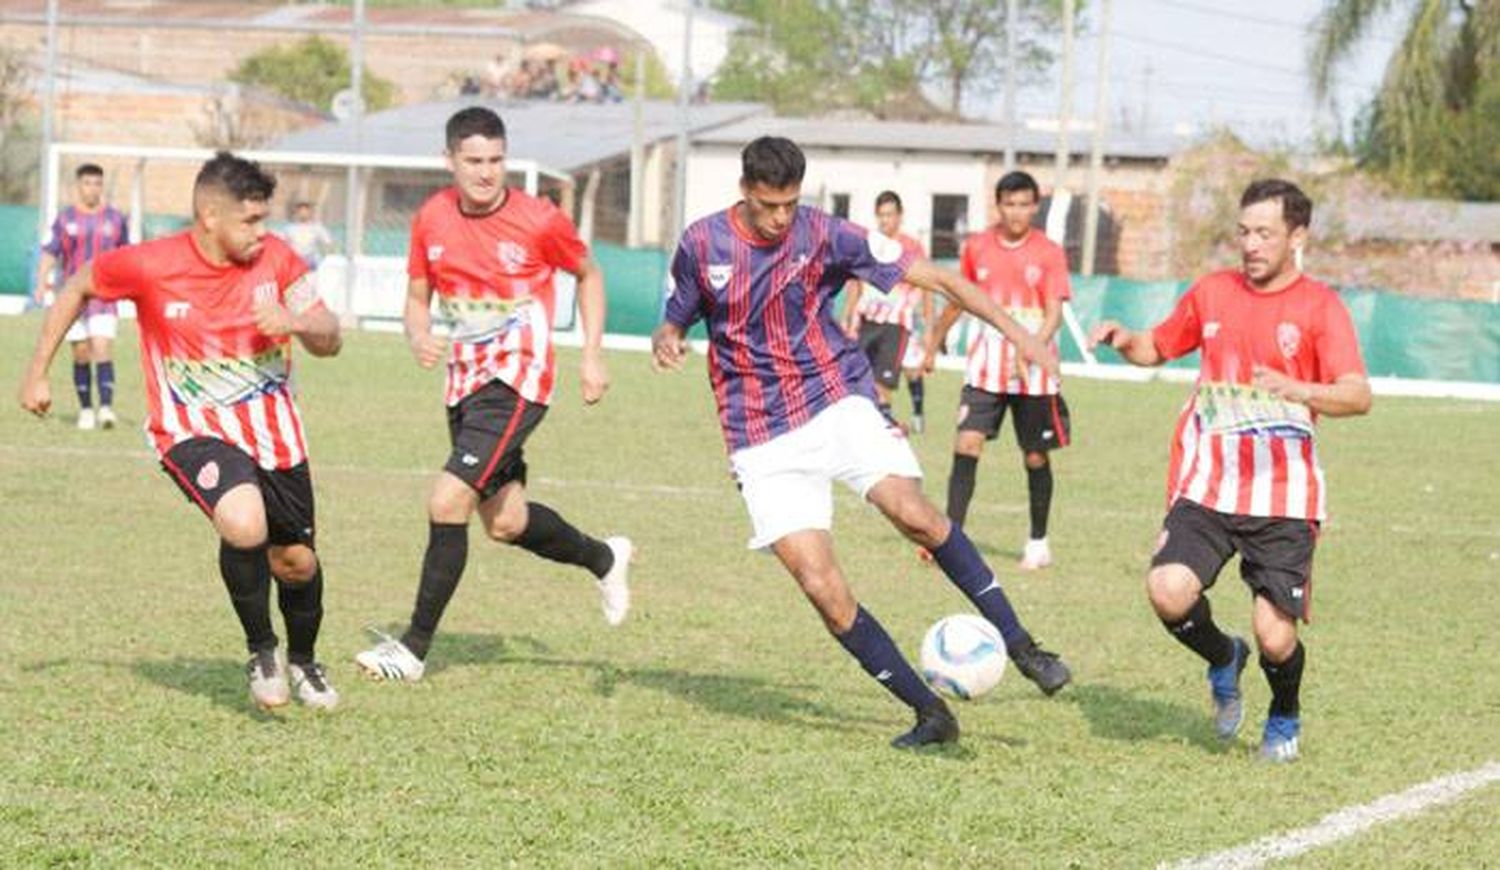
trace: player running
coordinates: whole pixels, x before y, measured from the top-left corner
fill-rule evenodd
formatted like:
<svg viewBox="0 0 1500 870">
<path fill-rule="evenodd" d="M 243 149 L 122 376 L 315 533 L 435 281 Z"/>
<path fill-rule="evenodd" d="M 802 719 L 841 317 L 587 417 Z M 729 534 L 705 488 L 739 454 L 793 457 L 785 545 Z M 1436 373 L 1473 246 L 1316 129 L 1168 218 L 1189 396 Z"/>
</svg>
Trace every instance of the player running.
<svg viewBox="0 0 1500 870">
<path fill-rule="evenodd" d="M 219 567 L 251 654 L 247 667 L 252 702 L 266 709 L 287 706 L 293 692 L 306 706 L 332 710 L 339 697 L 314 655 L 322 614 L 323 575 L 315 549 L 314 501 L 303 427 L 292 390 L 290 336 L 315 356 L 335 356 L 342 346 L 338 320 L 318 298 L 301 259 L 280 239 L 267 233 L 265 222 L 276 181 L 254 163 L 221 151 L 201 168 L 193 189 L 194 224 L 185 232 L 102 254 L 70 278 L 46 319 L 21 389 L 21 406 L 42 417 L 52 405 L 46 370 L 69 325 L 90 300 L 132 300 L 137 310 L 148 411 L 145 430 L 165 472 L 212 523 L 220 538 Z M 283 666 L 270 616 L 269 594 L 273 577 L 288 638 L 287 663 Z"/>
<path fill-rule="evenodd" d="M 605 307 L 603 276 L 568 217 L 550 202 L 505 186 L 506 130 L 500 117 L 488 108 L 470 107 L 451 116 L 446 127 L 447 162 L 454 184 L 430 198 L 417 213 L 411 232 L 405 330 L 412 353 L 424 369 L 447 361 L 446 404 L 452 451 L 428 498 L 429 536 L 410 625 L 399 639 L 387 637 L 355 657 L 358 664 L 376 679 L 420 681 L 439 621 L 464 571 L 468 552 L 467 523 L 476 510 L 490 539 L 518 546 L 552 561 L 581 566 L 596 578 L 606 622 L 613 627 L 624 620 L 629 609 L 628 570 L 633 548 L 629 538 L 594 539 L 576 529 L 549 507 L 527 499 L 524 443 L 545 416 L 553 392 L 556 370 L 551 330 L 555 309 L 554 273 L 558 268 L 578 276 L 579 313 L 584 339 L 580 380 L 585 404 L 601 400 L 609 384 L 601 349 Z M 435 292 L 444 316 L 453 323 L 451 346 L 431 332 L 430 303 Z"/>
<path fill-rule="evenodd" d="M 1298 262 L 1309 233 L 1312 203 L 1294 184 L 1276 179 L 1253 182 L 1243 193 L 1237 231 L 1242 257 L 1242 268 L 1211 273 L 1193 284 L 1167 319 L 1149 331 L 1135 332 L 1111 320 L 1094 327 L 1090 342 L 1108 344 L 1134 365 L 1152 366 L 1200 350 L 1200 372 L 1195 391 L 1181 413 L 1172 442 L 1166 517 L 1147 578 L 1149 600 L 1168 632 L 1206 661 L 1218 736 L 1232 739 L 1244 718 L 1240 679 L 1249 651 L 1243 639 L 1227 635 L 1214 623 L 1206 593 L 1230 557 L 1239 552 L 1241 577 L 1253 593 L 1252 622 L 1263 671 L 1273 693 L 1258 757 L 1269 762 L 1293 761 L 1299 754 L 1301 680 L 1306 656 L 1295 622 L 1310 616 L 1312 555 L 1327 503 L 1324 476 L 1315 447 L 1315 423 L 1319 417 L 1367 414 L 1373 399 L 1348 311 L 1333 289 L 1301 273 Z"/>
<path fill-rule="evenodd" d="M 687 329 L 700 318 L 708 321 L 709 371 L 732 467 L 752 520 L 751 548 L 770 548 L 797 581 L 831 633 L 871 676 L 916 712 L 916 726 L 892 741 L 898 749 L 956 741 L 959 727 L 952 713 L 910 666 L 879 622 L 855 600 L 835 559 L 831 534 L 833 480 L 841 481 L 878 508 L 906 537 L 930 549 L 943 572 L 1000 631 L 1019 670 L 1050 695 L 1071 679 L 1065 663 L 1036 644 L 1020 622 L 997 579 L 958 524 L 950 522 L 921 494 L 919 465 L 904 435 L 878 412 L 868 359 L 835 320 L 833 296 L 853 277 L 888 291 L 902 281 L 932 290 L 973 311 L 1017 342 L 1023 354 L 1055 367 L 1046 350 L 973 285 L 902 248 L 898 243 L 798 202 L 806 161 L 798 146 L 785 138 L 763 137 L 748 144 L 742 153 L 741 201 L 686 228 L 670 269 L 675 288 L 667 302 L 664 321 L 653 334 L 653 363 L 659 370 L 682 367 Z"/>
</svg>

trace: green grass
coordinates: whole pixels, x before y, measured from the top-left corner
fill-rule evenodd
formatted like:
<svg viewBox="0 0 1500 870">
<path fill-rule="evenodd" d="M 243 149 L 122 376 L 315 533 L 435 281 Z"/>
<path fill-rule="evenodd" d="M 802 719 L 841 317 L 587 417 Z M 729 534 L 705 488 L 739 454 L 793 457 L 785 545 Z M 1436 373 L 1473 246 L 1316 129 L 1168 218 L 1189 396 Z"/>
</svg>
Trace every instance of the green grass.
<svg viewBox="0 0 1500 870">
<path fill-rule="evenodd" d="M 959 751 L 912 757 L 885 748 L 908 719 L 836 646 L 774 560 L 743 550 L 749 524 L 729 478 L 700 357 L 680 376 L 651 375 L 642 354 L 611 355 L 615 385 L 602 407 L 582 409 L 575 388 L 576 354 L 563 352 L 561 395 L 528 449 L 534 494 L 588 531 L 630 533 L 640 548 L 631 621 L 608 631 L 582 575 L 471 536 L 470 564 L 421 685 L 389 686 L 359 680 L 351 662 L 368 624 L 399 625 L 409 611 L 425 536 L 424 489 L 447 452 L 438 374 L 417 370 L 395 337 L 353 334 L 341 359 L 299 362 L 329 586 L 321 652 L 345 698 L 336 714 L 255 715 L 246 701 L 239 632 L 220 584 L 211 529 L 156 468 L 137 429 L 142 407 L 132 328 L 121 343 L 121 430 L 75 432 L 65 359 L 53 367 L 62 413 L 43 423 L 22 415 L 11 398 L 39 320 L 0 318 L 0 373 L 10 410 L 0 415 L 0 734 L 0 864 L 695 865 L 705 864 L 1139 866 L 1228 848 L 1500 755 L 1500 669 L 1495 668 L 1500 585 L 1500 405 L 1380 399 L 1371 418 L 1327 423 L 1324 443 L 1335 517 L 1321 540 L 1305 693 L 1304 758 L 1292 768 L 1264 769 L 1248 759 L 1268 692 L 1253 668 L 1245 680 L 1252 717 L 1242 741 L 1224 749 L 1213 740 L 1200 664 L 1163 634 L 1141 595 L 1141 577 L 1159 524 L 1167 437 L 1185 386 L 1070 382 L 1077 444 L 1058 455 L 1053 540 L 1060 564 L 1038 577 L 1009 571 L 1025 532 L 1024 476 L 1008 434 L 986 454 L 970 525 L 1033 631 L 1072 662 L 1078 682 L 1050 701 L 1012 673 L 990 697 L 958 708 L 966 734 Z M 836 523 L 840 556 L 861 598 L 912 655 L 928 623 L 967 604 L 873 512 L 843 493 Z M 1306 865 L 1479 864 L 1500 854 L 1500 787 L 1303 858 Z M 947 423 L 916 439 L 934 498 L 941 498 L 949 458 Z M 1248 601 L 1232 567 L 1216 592 L 1217 613 L 1230 629 L 1248 630 Z M 959 380 L 943 373 L 930 386 L 931 420 L 950 419 Z"/>
</svg>

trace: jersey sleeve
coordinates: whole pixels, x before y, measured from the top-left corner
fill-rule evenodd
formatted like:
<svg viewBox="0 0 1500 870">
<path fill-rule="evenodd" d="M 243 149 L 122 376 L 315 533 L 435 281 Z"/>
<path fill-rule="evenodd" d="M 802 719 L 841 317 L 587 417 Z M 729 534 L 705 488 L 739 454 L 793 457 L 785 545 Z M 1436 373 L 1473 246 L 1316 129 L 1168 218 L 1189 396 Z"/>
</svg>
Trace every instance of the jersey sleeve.
<svg viewBox="0 0 1500 870">
<path fill-rule="evenodd" d="M 410 236 L 407 269 L 408 277 L 413 280 L 430 280 L 430 275 L 426 237 L 425 217 L 423 212 L 419 212 L 413 222 Z"/>
<path fill-rule="evenodd" d="M 673 258 L 669 274 L 669 287 L 663 315 L 665 320 L 685 330 L 703 316 L 703 298 L 698 259 L 690 244 L 690 236 L 685 233 Z"/>
<path fill-rule="evenodd" d="M 277 264 L 277 282 L 282 303 L 293 314 L 301 314 L 324 305 L 318 293 L 314 274 L 308 268 L 305 262 L 290 247 L 278 246 L 280 253 Z"/>
<path fill-rule="evenodd" d="M 42 246 L 42 252 L 59 259 L 62 255 L 63 220 L 60 212 L 54 219 L 49 229 L 48 237 Z"/>
<path fill-rule="evenodd" d="M 1197 308 L 1200 284 L 1195 283 L 1178 301 L 1172 313 L 1151 331 L 1152 339 L 1157 352 L 1165 359 L 1175 359 L 1194 351 L 1201 343 L 1201 324 Z"/>
<path fill-rule="evenodd" d="M 108 301 L 137 298 L 145 285 L 143 263 L 139 247 L 133 246 L 102 252 L 90 263 L 92 292 L 95 297 Z"/>
<path fill-rule="evenodd" d="M 1324 307 L 1315 346 L 1318 359 L 1318 369 L 1324 383 L 1331 383 L 1340 377 L 1351 374 L 1365 375 L 1366 371 L 1357 336 L 1348 309 L 1337 295 L 1330 291 L 1328 300 Z"/>
<path fill-rule="evenodd" d="M 1044 291 L 1048 297 L 1061 300 L 1067 300 L 1071 298 L 1071 287 L 1066 252 L 1058 245 L 1049 254 Z"/>
<path fill-rule="evenodd" d="M 561 210 L 555 207 L 550 209 L 539 234 L 538 243 L 538 253 L 543 262 L 552 267 L 576 274 L 589 256 L 588 248 L 578 235 L 572 220 Z"/>
<path fill-rule="evenodd" d="M 830 217 L 830 248 L 832 265 L 888 293 L 900 281 L 916 258 L 897 241 L 880 234 L 869 232 L 855 224 L 836 217 Z"/>
<path fill-rule="evenodd" d="M 972 236 L 965 240 L 960 252 L 959 271 L 964 278 L 972 283 L 977 283 L 977 262 L 978 256 L 976 238 Z"/>
</svg>

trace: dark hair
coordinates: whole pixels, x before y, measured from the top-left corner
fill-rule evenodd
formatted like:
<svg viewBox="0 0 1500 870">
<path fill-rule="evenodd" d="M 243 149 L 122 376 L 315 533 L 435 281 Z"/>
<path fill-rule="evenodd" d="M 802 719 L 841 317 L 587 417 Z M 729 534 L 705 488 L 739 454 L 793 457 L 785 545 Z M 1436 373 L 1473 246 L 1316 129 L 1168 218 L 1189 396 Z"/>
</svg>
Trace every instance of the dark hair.
<svg viewBox="0 0 1500 870">
<path fill-rule="evenodd" d="M 742 152 L 742 182 L 748 186 L 759 183 L 773 189 L 781 189 L 802 182 L 805 171 L 805 158 L 799 147 L 789 139 L 781 137 L 762 136 L 749 143 Z"/>
<path fill-rule="evenodd" d="M 234 155 L 226 151 L 218 151 L 214 157 L 203 165 L 198 174 L 194 186 L 195 191 L 214 189 L 229 193 L 236 201 L 268 201 L 272 198 L 277 183 L 275 177 L 264 171 L 258 163 Z"/>
<path fill-rule="evenodd" d="M 1017 170 L 1007 173 L 997 181 L 995 189 L 995 198 L 998 203 L 1005 193 L 1025 191 L 1030 191 L 1035 201 L 1040 201 L 1040 188 L 1034 177 L 1026 172 Z"/>
<path fill-rule="evenodd" d="M 1272 178 L 1255 180 L 1245 190 L 1241 198 L 1240 205 L 1242 209 L 1258 203 L 1276 199 L 1281 201 L 1283 219 L 1290 230 L 1310 226 L 1313 205 L 1309 197 L 1293 183 L 1282 179 Z"/>
<path fill-rule="evenodd" d="M 876 210 L 888 203 L 894 204 L 898 212 L 905 211 L 900 197 L 896 192 L 889 190 L 884 190 L 876 197 L 875 204 Z"/>
<path fill-rule="evenodd" d="M 104 173 L 103 168 L 96 164 L 92 163 L 86 163 L 81 165 L 75 170 L 75 179 L 81 179 L 87 176 L 103 177 Z"/>
<path fill-rule="evenodd" d="M 485 107 L 473 106 L 461 110 L 451 116 L 446 125 L 445 136 L 447 150 L 453 152 L 463 140 L 476 135 L 489 139 L 506 139 L 506 131 L 504 122 L 496 112 Z"/>
</svg>

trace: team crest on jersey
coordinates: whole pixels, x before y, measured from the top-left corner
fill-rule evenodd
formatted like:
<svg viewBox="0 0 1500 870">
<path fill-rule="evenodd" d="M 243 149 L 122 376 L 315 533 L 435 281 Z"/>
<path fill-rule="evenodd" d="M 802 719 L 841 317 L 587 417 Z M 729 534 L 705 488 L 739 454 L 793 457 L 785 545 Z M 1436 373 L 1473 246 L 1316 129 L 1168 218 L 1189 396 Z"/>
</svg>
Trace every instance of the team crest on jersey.
<svg viewBox="0 0 1500 870">
<path fill-rule="evenodd" d="M 710 264 L 708 268 L 708 276 L 711 287 L 716 290 L 721 290 L 726 286 L 730 279 L 732 274 L 732 265 L 728 264 Z"/>
<path fill-rule="evenodd" d="M 278 301 L 278 288 L 275 281 L 258 283 L 253 290 L 253 296 L 256 304 L 271 303 Z"/>
<path fill-rule="evenodd" d="M 512 275 L 519 273 L 525 264 L 527 257 L 526 250 L 520 245 L 512 241 L 506 240 L 498 243 L 497 248 L 497 256 L 505 272 Z"/>
<path fill-rule="evenodd" d="M 79 227 L 77 223 L 69 221 L 71 222 L 66 223 L 64 229 L 66 233 L 71 236 L 79 235 Z"/>
<path fill-rule="evenodd" d="M 902 247 L 898 241 L 877 232 L 867 235 L 867 246 L 873 258 L 879 263 L 888 265 L 897 262 L 902 254 Z"/>
<path fill-rule="evenodd" d="M 1040 267 L 1034 264 L 1028 264 L 1024 271 L 1024 280 L 1029 288 L 1034 289 L 1038 287 L 1040 283 L 1042 275 L 1042 271 Z"/>
<path fill-rule="evenodd" d="M 986 267 L 979 267 L 976 271 L 976 276 L 978 281 L 983 282 L 989 278 L 990 270 Z"/>
<path fill-rule="evenodd" d="M 444 246 L 440 245 L 429 245 L 427 249 L 427 258 L 429 262 L 436 262 L 441 258 L 444 251 Z"/>
<path fill-rule="evenodd" d="M 1276 337 L 1280 351 L 1285 358 L 1293 358 L 1297 353 L 1299 348 L 1301 335 L 1299 327 L 1295 323 L 1283 322 L 1276 327 Z"/>
</svg>

